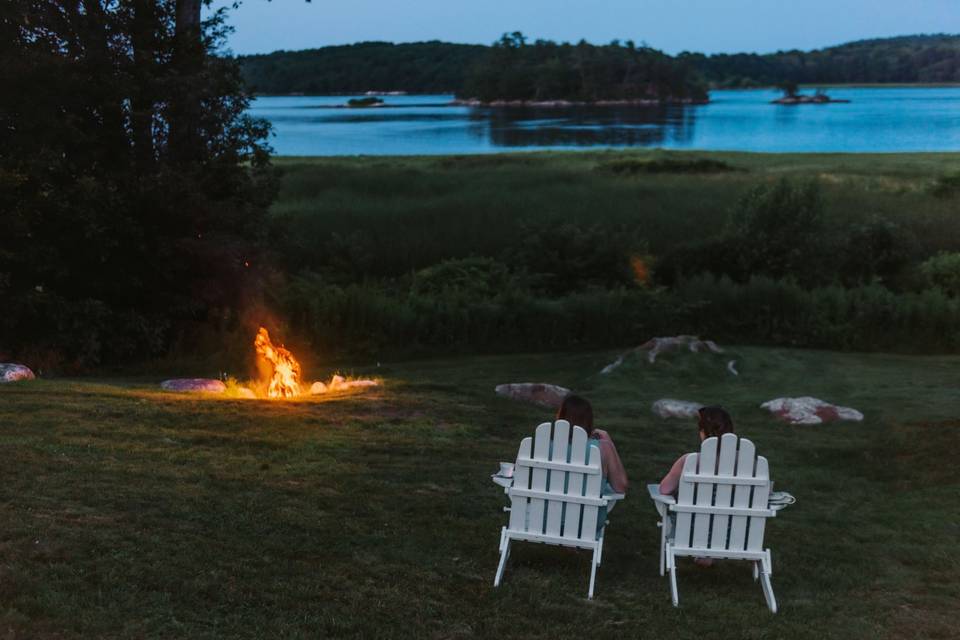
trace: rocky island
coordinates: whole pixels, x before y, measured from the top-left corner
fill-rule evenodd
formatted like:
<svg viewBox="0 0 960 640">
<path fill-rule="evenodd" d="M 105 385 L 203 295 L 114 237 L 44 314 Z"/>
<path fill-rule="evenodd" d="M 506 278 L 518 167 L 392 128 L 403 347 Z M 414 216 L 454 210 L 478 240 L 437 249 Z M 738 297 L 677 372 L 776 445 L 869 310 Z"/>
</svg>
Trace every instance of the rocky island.
<svg viewBox="0 0 960 640">
<path fill-rule="evenodd" d="M 788 105 L 813 104 L 847 103 L 851 100 L 843 99 L 835 99 L 830 97 L 822 89 L 817 89 L 814 94 L 802 94 L 798 93 L 796 85 L 792 84 L 783 87 L 784 95 L 780 98 L 771 101 L 771 104 Z"/>
</svg>

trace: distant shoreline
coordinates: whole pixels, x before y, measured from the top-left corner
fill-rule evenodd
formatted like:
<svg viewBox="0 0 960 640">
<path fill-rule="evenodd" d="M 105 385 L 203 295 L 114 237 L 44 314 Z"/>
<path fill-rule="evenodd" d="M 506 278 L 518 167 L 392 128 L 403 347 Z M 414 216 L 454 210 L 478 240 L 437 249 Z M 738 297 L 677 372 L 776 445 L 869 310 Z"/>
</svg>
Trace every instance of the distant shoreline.
<svg viewBox="0 0 960 640">
<path fill-rule="evenodd" d="M 960 81 L 951 83 L 862 83 L 840 84 L 831 83 L 809 84 L 800 84 L 799 87 L 804 89 L 827 88 L 847 89 L 860 88 L 960 88 Z M 252 97 L 324 97 L 363 96 L 368 95 L 368 91 L 345 91 L 341 92 L 306 93 L 302 92 L 276 93 L 254 93 Z M 391 97 L 420 96 L 438 96 L 455 95 L 455 91 L 445 92 L 423 92 L 377 93 L 376 95 Z M 709 91 L 725 92 L 730 91 L 766 91 L 776 89 L 776 86 L 748 87 L 725 87 L 710 88 Z M 660 104 L 659 101 L 647 101 L 652 104 Z M 578 103 L 582 104 L 597 104 L 595 103 Z M 617 101 L 602 101 L 606 102 L 619 102 Z M 455 103 L 461 99 L 455 99 Z"/>
<path fill-rule="evenodd" d="M 483 101 L 476 99 L 456 99 L 451 102 L 451 106 L 486 107 L 498 108 L 503 107 L 551 108 L 588 107 L 619 106 L 646 106 L 707 104 L 710 100 L 695 100 L 691 99 L 673 100 L 642 99 L 620 100 L 573 101 L 569 100 L 503 100 Z"/>
</svg>

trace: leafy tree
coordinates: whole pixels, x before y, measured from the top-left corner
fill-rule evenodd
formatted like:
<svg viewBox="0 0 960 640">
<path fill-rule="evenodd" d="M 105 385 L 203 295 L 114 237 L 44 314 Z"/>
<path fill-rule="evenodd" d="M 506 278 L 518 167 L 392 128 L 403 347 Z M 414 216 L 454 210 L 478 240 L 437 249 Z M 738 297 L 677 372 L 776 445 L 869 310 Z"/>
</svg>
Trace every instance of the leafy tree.
<svg viewBox="0 0 960 640">
<path fill-rule="evenodd" d="M 265 139 L 268 125 L 244 115 L 249 102 L 235 61 L 217 55 L 227 30 L 222 9 L 198 24 L 200 0 L 85 0 L 70 3 L 9 0 L 0 7 L 0 79 L 6 88 L 0 95 L 0 265 L 0 344 L 13 355 L 43 359 L 52 364 L 87 366 L 100 362 L 161 353 L 198 323 L 232 321 L 245 297 L 255 289 L 259 256 L 257 248 L 274 188 Z"/>
</svg>

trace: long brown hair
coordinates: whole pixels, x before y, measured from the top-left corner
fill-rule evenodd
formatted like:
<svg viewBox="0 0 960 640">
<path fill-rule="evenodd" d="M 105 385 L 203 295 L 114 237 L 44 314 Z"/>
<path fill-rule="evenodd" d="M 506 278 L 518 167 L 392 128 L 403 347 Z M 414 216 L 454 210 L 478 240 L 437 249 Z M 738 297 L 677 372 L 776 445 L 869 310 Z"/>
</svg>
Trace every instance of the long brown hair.
<svg viewBox="0 0 960 640">
<path fill-rule="evenodd" d="M 558 411 L 556 418 L 566 420 L 574 426 L 579 426 L 585 430 L 589 436 L 594 431 L 593 412 L 591 403 L 583 397 L 573 394 L 569 394 L 564 398 Z"/>
<path fill-rule="evenodd" d="M 732 419 L 726 410 L 719 406 L 706 406 L 699 409 L 698 414 L 699 418 L 698 423 L 700 432 L 704 434 L 704 438 L 715 437 L 719 437 L 727 433 L 734 433 L 734 427 Z"/>
</svg>

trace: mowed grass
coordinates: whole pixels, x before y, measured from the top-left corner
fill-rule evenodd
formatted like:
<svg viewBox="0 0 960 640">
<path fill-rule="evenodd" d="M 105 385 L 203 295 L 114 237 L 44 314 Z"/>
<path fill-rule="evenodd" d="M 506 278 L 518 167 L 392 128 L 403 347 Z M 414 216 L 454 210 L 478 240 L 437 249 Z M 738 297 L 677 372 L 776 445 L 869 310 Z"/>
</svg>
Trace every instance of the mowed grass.
<svg viewBox="0 0 960 640">
<path fill-rule="evenodd" d="M 291 269 L 354 268 L 367 277 L 402 275 L 447 259 L 474 255 L 499 256 L 527 235 L 527 230 L 563 223 L 624 229 L 645 242 L 657 257 L 683 243 L 718 235 L 743 194 L 756 185 L 786 177 L 821 182 L 828 219 L 838 227 L 878 217 L 897 223 L 921 256 L 960 249 L 957 197 L 935 197 L 936 180 L 960 172 L 960 154 L 940 153 L 892 154 L 766 154 L 719 152 L 620 150 L 612 151 L 518 153 L 474 156 L 398 157 L 277 158 L 283 176 L 279 197 L 273 208 L 281 260 Z M 616 164 L 665 160 L 679 165 L 674 172 L 616 172 Z M 681 167 L 704 159 L 725 163 L 733 170 L 707 173 L 686 171 Z"/>
<path fill-rule="evenodd" d="M 960 470 L 960 395 L 956 383 L 960 358 L 849 354 L 742 347 L 732 350 L 743 375 L 727 375 L 723 359 L 670 354 L 651 365 L 635 360 L 607 377 L 597 373 L 616 353 L 589 353 L 485 357 L 392 364 L 373 371 L 386 382 L 380 390 L 313 401 L 240 401 L 161 393 L 153 380 L 49 380 L 0 386 L 0 637 L 11 638 L 600 638 L 956 638 L 956 606 L 960 598 Z M 791 491 L 799 500 L 767 525 L 780 613 L 771 616 L 746 563 L 723 563 L 706 570 L 685 562 L 680 569 L 681 608 L 670 605 L 668 582 L 657 574 L 658 530 L 643 484 L 658 479 L 678 455 L 696 447 L 695 425 L 653 417 L 649 404 L 662 396 L 725 404 L 739 427 L 769 459 L 777 488 Z M 589 554 L 538 545 L 516 545 L 502 588 L 492 588 L 505 496 L 488 479 L 500 460 L 513 460 L 519 441 L 550 413 L 494 396 L 495 383 L 531 380 L 571 386 L 593 400 L 599 421 L 615 438 L 633 483 L 627 500 L 612 513 L 595 600 L 586 601 Z M 760 402 L 783 394 L 809 394 L 864 410 L 866 421 L 804 428 L 778 423 L 758 408 Z"/>
</svg>

